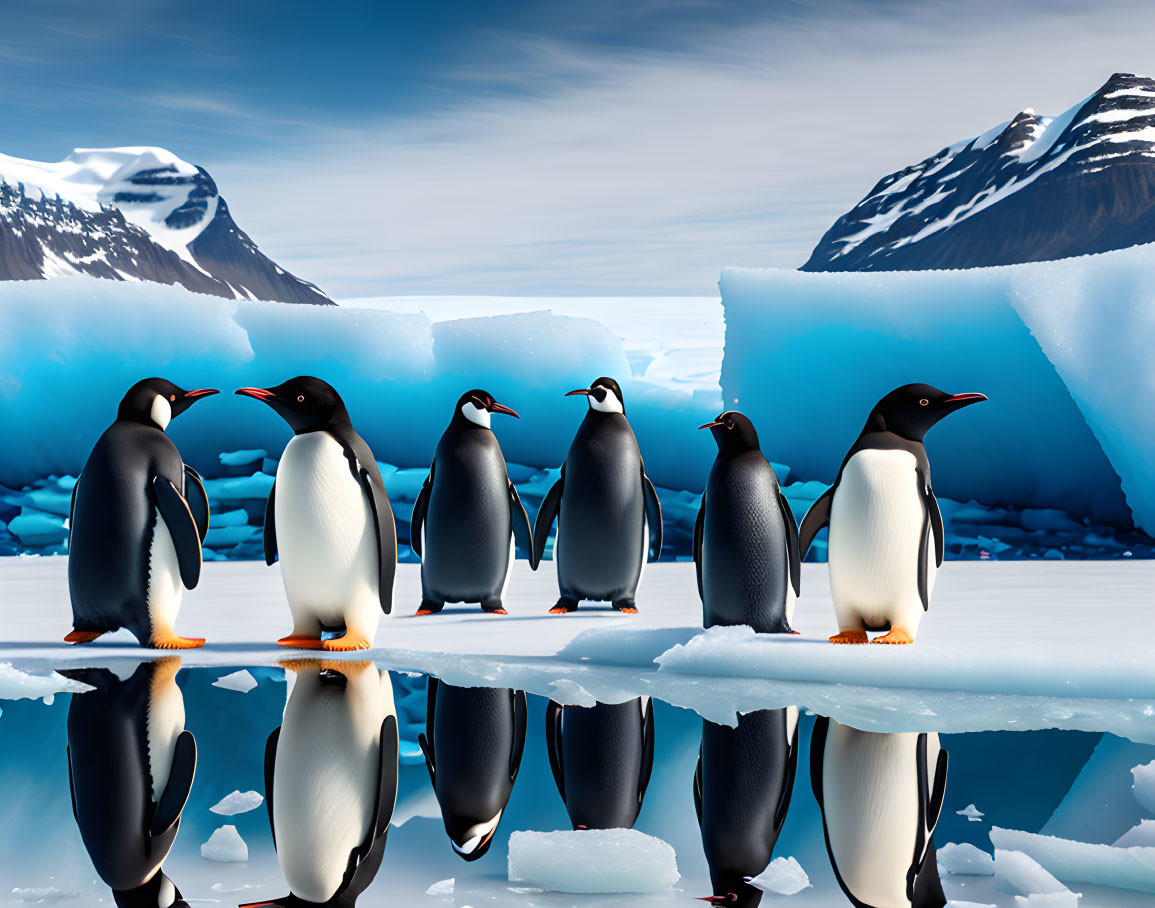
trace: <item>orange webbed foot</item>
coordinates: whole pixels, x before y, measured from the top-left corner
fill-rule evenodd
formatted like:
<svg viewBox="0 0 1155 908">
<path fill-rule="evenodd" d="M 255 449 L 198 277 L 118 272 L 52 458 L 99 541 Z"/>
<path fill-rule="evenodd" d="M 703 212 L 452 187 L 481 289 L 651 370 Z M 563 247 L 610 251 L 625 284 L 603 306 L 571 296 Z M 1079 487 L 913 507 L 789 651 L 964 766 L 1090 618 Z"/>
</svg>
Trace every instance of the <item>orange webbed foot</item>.
<svg viewBox="0 0 1155 908">
<path fill-rule="evenodd" d="M 205 638 L 187 638 L 179 636 L 172 632 L 153 635 L 148 645 L 155 649 L 170 650 L 199 648 L 205 645 Z"/>
<path fill-rule="evenodd" d="M 914 643 L 913 637 L 906 631 L 900 628 L 893 628 L 888 633 L 871 641 L 874 644 L 907 645 Z"/>
<path fill-rule="evenodd" d="M 64 642 L 71 644 L 84 644 L 92 642 L 101 636 L 103 632 L 95 631 L 90 631 L 74 630 L 64 637 Z"/>
<path fill-rule="evenodd" d="M 370 648 L 371 642 L 363 636 L 348 630 L 340 637 L 322 641 L 320 648 L 326 651 L 339 652 L 365 650 Z"/>
<path fill-rule="evenodd" d="M 276 641 L 277 645 L 292 648 L 317 650 L 321 648 L 321 641 L 319 637 L 315 638 L 302 635 L 295 635 L 291 634 Z"/>
<path fill-rule="evenodd" d="M 829 638 L 830 642 L 836 644 L 866 644 L 868 640 L 866 632 L 862 630 L 850 630 L 843 631 Z"/>
<path fill-rule="evenodd" d="M 423 609 L 419 609 L 415 614 L 416 617 L 426 616 L 434 614 L 433 610 Z"/>
<path fill-rule="evenodd" d="M 563 606 L 554 606 L 549 610 L 548 614 L 553 615 L 561 615 L 568 614 L 569 610 Z"/>
<path fill-rule="evenodd" d="M 622 614 L 627 614 L 634 615 L 638 614 L 638 610 L 636 607 L 627 606 L 618 610 Z"/>
<path fill-rule="evenodd" d="M 508 612 L 503 608 L 496 609 L 491 609 L 483 610 L 483 613 L 489 615 L 508 615 Z"/>
</svg>

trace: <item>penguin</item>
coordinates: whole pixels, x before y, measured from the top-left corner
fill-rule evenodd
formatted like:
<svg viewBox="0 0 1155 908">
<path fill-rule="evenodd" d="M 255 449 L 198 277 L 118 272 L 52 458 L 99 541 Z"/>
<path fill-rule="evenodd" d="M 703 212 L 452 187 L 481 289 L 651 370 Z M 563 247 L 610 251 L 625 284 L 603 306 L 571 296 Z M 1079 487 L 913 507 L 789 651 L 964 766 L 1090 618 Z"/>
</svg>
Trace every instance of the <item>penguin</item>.
<svg viewBox="0 0 1155 908">
<path fill-rule="evenodd" d="M 718 625 L 748 625 L 759 633 L 790 633 L 794 607 L 800 588 L 800 557 L 797 524 L 772 467 L 760 451 L 757 433 L 749 418 L 736 411 L 726 411 L 699 429 L 710 429 L 719 450 L 708 478 L 694 530 L 694 553 L 699 594 L 703 604 L 703 622 L 706 629 Z"/>
<path fill-rule="evenodd" d="M 574 829 L 632 828 L 639 814 L 652 771 L 654 756 L 654 714 L 649 697 L 641 697 L 618 704 L 599 703 L 592 707 L 564 706 L 551 701 L 546 712 L 546 743 L 553 776 Z"/>
<path fill-rule="evenodd" d="M 694 781 L 695 805 L 714 894 L 704 899 L 712 904 L 750 908 L 759 904 L 763 893 L 746 881 L 762 872 L 769 863 L 789 808 L 798 758 L 798 711 L 795 706 L 739 715 L 736 729 L 703 720 L 702 740 Z"/>
<path fill-rule="evenodd" d="M 421 559 L 422 600 L 417 615 L 439 613 L 447 602 L 478 602 L 487 614 L 507 615 L 502 602 L 516 553 L 515 540 L 530 552 L 531 568 L 536 570 L 529 519 L 515 487 L 509 479 L 501 448 L 490 426 L 491 414 L 498 413 L 519 418 L 517 412 L 495 401 L 491 394 L 476 388 L 459 397 L 452 420 L 439 442 L 430 470 L 413 509 L 410 532 L 412 549 Z"/>
<path fill-rule="evenodd" d="M 556 519 L 558 526 L 554 547 L 560 598 L 549 614 L 575 612 L 581 600 L 609 601 L 618 612 L 636 614 L 635 594 L 647 559 L 647 536 L 651 560 L 660 557 L 662 542 L 662 516 L 657 492 L 646 474 L 637 441 L 625 415 L 623 394 L 617 382 L 605 376 L 594 381 L 590 388 L 570 391 L 566 396 L 585 395 L 589 409 L 569 449 L 558 481 L 544 498 L 534 528 L 534 559 L 541 559 L 551 527 Z"/>
<path fill-rule="evenodd" d="M 159 649 L 182 649 L 203 646 L 204 639 L 179 637 L 173 630 L 184 590 L 197 587 L 202 563 L 202 543 L 208 530 L 209 504 L 200 476 L 182 461 L 180 453 L 164 432 L 171 421 L 200 399 L 219 392 L 208 388 L 186 391 L 161 378 L 148 378 L 133 384 L 120 403 L 117 419 L 98 439 L 73 489 L 69 522 L 68 583 L 73 615 L 73 629 L 63 640 L 75 644 L 90 643 L 102 635 L 126 627 L 142 645 Z"/>
<path fill-rule="evenodd" d="M 372 662 L 302 659 L 282 661 L 290 686 L 282 724 L 270 734 L 266 744 L 264 769 L 266 806 L 276 854 L 290 892 L 289 896 L 246 904 L 240 908 L 264 906 L 351 908 L 376 876 L 384 856 L 387 835 L 396 800 L 399 769 L 398 723 L 391 679 L 387 670 L 378 670 Z"/>
<path fill-rule="evenodd" d="M 935 733 L 876 733 L 860 731 L 824 717 L 817 718 L 811 737 L 811 784 L 822 815 L 826 847 L 838 883 L 854 908 L 942 908 L 947 905 L 938 872 L 933 834 L 945 795 L 948 756 Z"/>
<path fill-rule="evenodd" d="M 463 688 L 428 678 L 426 730 L 418 739 L 440 808 L 445 829 L 455 853 L 469 863 L 478 860 L 488 852 L 518 776 L 525 742 L 527 712 L 526 693 L 506 688 Z"/>
<path fill-rule="evenodd" d="M 175 840 L 196 771 L 197 751 L 194 735 L 185 728 L 184 699 L 175 679 L 182 662 L 175 656 L 140 664 L 126 681 L 104 668 L 61 670 L 65 676 L 92 686 L 96 690 L 72 696 L 67 719 L 67 763 L 73 812 L 83 843 L 98 875 L 111 889 L 118 908 L 164 908 L 186 905 L 178 889 L 161 868 Z"/>
<path fill-rule="evenodd" d="M 293 621 L 293 632 L 276 642 L 281 646 L 332 651 L 369 649 L 378 627 L 381 612 L 390 614 L 397 559 L 396 531 L 393 514 L 377 462 L 365 441 L 355 432 L 343 400 L 329 384 L 315 377 L 298 376 L 270 389 L 243 387 L 234 393 L 264 401 L 288 423 L 295 433 L 284 450 L 267 503 L 264 527 L 264 555 L 269 566 L 280 556 L 283 579 Z M 325 631 L 339 631 L 341 636 L 322 640 Z"/>
<path fill-rule="evenodd" d="M 872 643 L 913 644 L 924 612 L 928 610 L 936 572 L 944 557 L 944 528 L 940 510 L 932 489 L 929 463 L 923 441 L 926 432 L 943 418 L 965 407 L 988 399 L 979 393 L 949 394 L 925 384 L 907 384 L 887 394 L 873 408 L 863 429 L 844 460 L 833 485 L 815 502 L 802 521 L 799 545 L 803 558 L 818 530 L 829 525 L 828 567 L 839 632 L 829 639 L 838 644 L 867 644 L 867 631 L 887 631 Z"/>
</svg>

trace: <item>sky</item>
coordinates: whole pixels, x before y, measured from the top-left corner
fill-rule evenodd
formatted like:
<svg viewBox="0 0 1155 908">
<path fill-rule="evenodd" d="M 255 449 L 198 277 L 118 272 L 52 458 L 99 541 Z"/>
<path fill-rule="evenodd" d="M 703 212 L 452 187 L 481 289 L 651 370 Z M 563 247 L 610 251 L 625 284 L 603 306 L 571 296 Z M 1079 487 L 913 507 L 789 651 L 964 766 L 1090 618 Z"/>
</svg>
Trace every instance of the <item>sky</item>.
<svg viewBox="0 0 1155 908">
<path fill-rule="evenodd" d="M 272 259 L 337 298 L 415 294 L 578 295 L 712 295 L 722 266 L 798 267 L 829 226 L 882 177 L 1029 108 L 1052 115 L 1080 102 L 1116 71 L 1155 75 L 1155 5 L 1146 1 L 936 0 L 737 2 L 722 0 L 512 0 L 508 2 L 244 0 L 0 0 L 0 153 L 56 161 L 76 147 L 157 144 L 212 173 L 237 222 Z"/>
</svg>

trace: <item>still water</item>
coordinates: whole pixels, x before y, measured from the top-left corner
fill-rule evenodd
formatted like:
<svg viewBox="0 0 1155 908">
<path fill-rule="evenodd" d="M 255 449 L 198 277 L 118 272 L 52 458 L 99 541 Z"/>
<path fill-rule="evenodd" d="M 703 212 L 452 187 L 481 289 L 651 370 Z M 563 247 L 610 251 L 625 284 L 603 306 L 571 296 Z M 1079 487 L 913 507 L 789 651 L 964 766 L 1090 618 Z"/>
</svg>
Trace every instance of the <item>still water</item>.
<svg viewBox="0 0 1155 908">
<path fill-rule="evenodd" d="M 649 698 L 582 709 L 509 689 L 457 687 L 423 675 L 389 672 L 367 662 L 290 661 L 281 668 L 182 669 L 178 658 L 62 672 L 94 688 L 91 692 L 0 704 L 0 904 L 243 905 L 278 899 L 284 905 L 692 905 L 703 896 L 727 905 L 942 905 L 947 900 L 1013 907 L 1020 892 L 991 876 L 948 873 L 963 842 L 991 853 L 995 827 L 1109 844 L 1148 816 L 1131 789 L 1130 768 L 1155 759 L 1155 748 L 1106 734 L 1069 731 L 891 734 L 867 733 L 790 708 L 747 713 L 735 729 Z M 511 869 L 511 832 L 632 828 L 649 835 L 607 846 L 515 840 Z M 1083 906 L 1152 905 L 1155 897 L 1085 882 L 1069 884 Z M 789 871 L 762 877 L 773 891 L 810 884 L 789 896 L 750 885 L 773 858 L 792 858 Z M 554 891 L 576 887 L 661 890 L 593 895 Z"/>
</svg>

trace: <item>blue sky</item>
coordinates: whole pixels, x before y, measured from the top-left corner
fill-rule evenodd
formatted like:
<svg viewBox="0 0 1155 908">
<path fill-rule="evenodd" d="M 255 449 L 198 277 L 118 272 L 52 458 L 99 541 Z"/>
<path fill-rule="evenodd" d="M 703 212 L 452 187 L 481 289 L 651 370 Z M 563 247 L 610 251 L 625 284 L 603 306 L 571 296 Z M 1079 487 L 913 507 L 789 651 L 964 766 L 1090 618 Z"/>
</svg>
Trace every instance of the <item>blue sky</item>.
<svg viewBox="0 0 1155 908">
<path fill-rule="evenodd" d="M 581 2 L 337 2 L 0 0 L 0 152 L 57 161 L 75 146 L 161 145 L 212 172 L 240 225 L 277 261 L 338 297 L 399 294 L 710 294 L 724 264 L 797 267 L 829 224 L 884 175 L 1026 108 L 1056 114 L 1089 94 L 1114 70 L 1155 74 L 1155 10 L 1150 3 L 1110 0 L 1094 6 L 1062 0 L 733 3 L 716 0 L 585 0 Z"/>
</svg>

